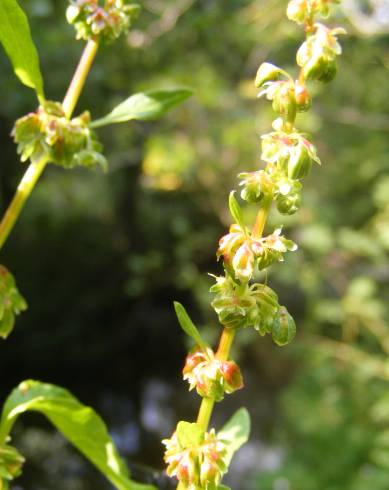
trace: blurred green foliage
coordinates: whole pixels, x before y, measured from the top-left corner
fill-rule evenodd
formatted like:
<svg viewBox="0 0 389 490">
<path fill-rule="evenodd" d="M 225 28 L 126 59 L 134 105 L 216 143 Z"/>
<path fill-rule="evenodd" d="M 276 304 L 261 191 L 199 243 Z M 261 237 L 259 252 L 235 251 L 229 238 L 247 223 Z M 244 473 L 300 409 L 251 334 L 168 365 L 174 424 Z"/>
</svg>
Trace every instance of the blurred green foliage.
<svg viewBox="0 0 389 490">
<path fill-rule="evenodd" d="M 102 48 L 79 106 L 79 112 L 90 107 L 93 117 L 100 117 L 129 93 L 154 87 L 190 86 L 197 95 L 159 123 L 123 125 L 101 131 L 111 169 L 108 176 L 81 171 L 66 172 L 50 168 L 32 198 L 6 248 L 4 262 L 14 272 L 30 307 L 6 347 L 0 346 L 0 377 L 5 392 L 24 376 L 35 376 L 61 383 L 81 394 L 87 385 L 92 401 L 102 386 L 114 386 L 140 397 L 144 380 L 156 375 L 177 380 L 185 350 L 172 309 L 172 299 L 182 300 L 199 324 L 205 326 L 208 339 L 217 338 L 216 319 L 209 306 L 209 279 L 205 272 L 216 272 L 215 255 L 218 240 L 229 224 L 227 200 L 230 189 L 237 186 L 236 173 L 259 168 L 259 134 L 269 131 L 272 113 L 267 102 L 257 101 L 253 81 L 258 65 L 266 60 L 293 71 L 295 52 L 302 40 L 302 32 L 284 17 L 286 1 L 144 0 L 142 13 L 129 37 L 112 48 Z M 270 271 L 270 285 L 280 291 L 280 300 L 294 314 L 298 331 L 295 344 L 282 350 L 245 331 L 236 349 L 247 375 L 248 408 L 254 412 L 254 435 L 283 451 L 277 470 L 263 470 L 238 490 L 387 490 L 389 469 L 389 327 L 388 323 L 389 253 L 389 32 L 362 34 L 365 29 L 348 10 L 331 23 L 347 25 L 338 75 L 332 85 L 312 85 L 314 110 L 299 118 L 301 128 L 311 133 L 323 163 L 305 181 L 302 210 L 293 217 L 270 216 L 269 230 L 283 223 L 289 236 L 299 244 L 299 252 L 288 256 L 284 266 Z M 26 0 L 21 2 L 28 12 L 41 57 L 49 97 L 61 99 L 81 49 L 73 40 L 73 30 L 64 22 L 65 0 Z M 0 86 L 1 202 L 4 209 L 23 171 L 8 135 L 14 120 L 35 107 L 32 94 L 18 86 L 5 56 L 0 56 Z M 156 465 L 162 451 L 156 439 L 148 460 Z M 245 395 L 235 394 L 238 406 Z M 250 206 L 244 219 L 253 218 Z"/>
</svg>

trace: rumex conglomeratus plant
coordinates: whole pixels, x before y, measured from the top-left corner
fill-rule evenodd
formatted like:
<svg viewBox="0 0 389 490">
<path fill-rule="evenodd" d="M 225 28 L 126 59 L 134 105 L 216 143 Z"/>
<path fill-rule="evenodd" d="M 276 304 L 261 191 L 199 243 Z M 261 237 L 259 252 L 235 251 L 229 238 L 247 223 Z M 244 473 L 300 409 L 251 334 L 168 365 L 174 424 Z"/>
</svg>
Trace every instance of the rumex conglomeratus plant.
<svg viewBox="0 0 389 490">
<path fill-rule="evenodd" d="M 308 81 L 330 82 L 337 72 L 337 56 L 342 52 L 337 36 L 346 32 L 341 28 L 330 28 L 316 20 L 328 16 L 332 7 L 339 0 L 291 0 L 287 7 L 287 17 L 305 28 L 306 39 L 297 52 L 296 62 L 300 69 L 296 79 L 281 68 L 266 62 L 259 67 L 255 82 L 260 97 L 264 96 L 270 101 L 277 116 L 272 125 L 273 131 L 261 137 L 261 157 L 265 164 L 264 169 L 239 174 L 242 201 L 259 206 L 255 222 L 250 225 L 245 222 L 242 210 L 233 190 L 229 198 L 229 208 L 234 221 L 228 233 L 220 239 L 216 257 L 223 260 L 224 275 L 215 278 L 215 284 L 210 288 L 214 296 L 211 304 L 223 329 L 219 345 L 215 353 L 204 341 L 182 305 L 174 303 L 180 325 L 196 344 L 187 357 L 183 371 L 184 379 L 189 382 L 189 389 L 195 389 L 202 399 L 196 423 L 179 422 L 172 437 L 163 441 L 166 447 L 165 458 L 168 474 L 178 480 L 178 490 L 227 490 L 226 486 L 221 484 L 222 477 L 226 473 L 233 454 L 248 438 L 250 422 L 247 411 L 241 408 L 220 432 L 208 428 L 215 402 L 221 401 L 223 397 L 243 387 L 242 375 L 237 364 L 230 359 L 230 351 L 235 336 L 239 330 L 252 326 L 262 336 L 270 334 L 277 345 L 283 346 L 292 341 L 296 333 L 296 324 L 284 305 L 280 305 L 277 294 L 265 283 L 256 282 L 257 273 L 265 270 L 273 263 L 283 261 L 285 252 L 297 250 L 297 244 L 284 236 L 280 228 L 264 236 L 265 225 L 272 205 L 283 215 L 291 215 L 298 211 L 301 201 L 302 181 L 309 173 L 314 163 L 321 164 L 316 148 L 308 135 L 301 133 L 296 126 L 297 115 L 310 109 L 311 103 Z"/>
<path fill-rule="evenodd" d="M 102 152 L 103 148 L 94 129 L 107 125 L 134 120 L 150 120 L 159 117 L 172 107 L 188 98 L 192 92 L 186 89 L 159 90 L 131 95 L 104 117 L 93 120 L 88 110 L 73 118 L 73 113 L 100 45 L 112 42 L 128 31 L 140 10 L 139 6 L 124 0 L 71 0 L 67 12 L 67 21 L 75 27 L 77 38 L 87 42 L 63 102 L 46 100 L 38 54 L 32 39 L 27 18 L 16 0 L 0 0 L 0 41 L 13 66 L 15 73 L 23 84 L 35 90 L 39 104 L 37 109 L 17 120 L 12 132 L 22 162 L 29 161 L 29 165 L 0 223 L 0 250 L 5 243 L 21 212 L 23 207 L 45 168 L 50 163 L 69 169 L 77 167 L 108 169 L 108 162 Z M 30 410 L 39 412 L 46 416 L 64 435 L 79 450 L 120 490 L 153 490 L 152 486 L 135 483 L 130 477 L 127 467 L 120 457 L 103 421 L 92 409 L 81 404 L 71 393 L 60 387 L 30 380 L 23 382 L 15 388 L 5 402 L 0 421 L 0 490 L 7 490 L 11 481 L 21 474 L 24 458 L 9 442 L 12 428 L 19 415 Z M 0 338 L 6 339 L 13 329 L 16 315 L 28 308 L 26 302 L 17 289 L 14 277 L 4 266 L 0 266 Z"/>
</svg>

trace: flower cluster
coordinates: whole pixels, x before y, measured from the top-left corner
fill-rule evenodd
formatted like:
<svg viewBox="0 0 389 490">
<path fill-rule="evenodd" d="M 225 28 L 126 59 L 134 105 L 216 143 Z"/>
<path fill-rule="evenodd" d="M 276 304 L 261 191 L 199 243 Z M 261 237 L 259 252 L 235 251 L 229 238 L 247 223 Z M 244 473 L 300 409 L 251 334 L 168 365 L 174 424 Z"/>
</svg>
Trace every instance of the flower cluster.
<svg viewBox="0 0 389 490">
<path fill-rule="evenodd" d="M 330 8 L 331 4 L 336 4 L 340 3 L 340 0 L 292 0 L 288 3 L 287 12 L 287 17 L 291 20 L 299 24 L 310 23 L 314 15 L 319 15 L 323 17 L 328 17 L 330 12 Z"/>
<path fill-rule="evenodd" d="M 194 437 L 185 437 L 185 435 L 180 436 L 180 428 L 183 426 L 196 426 L 196 424 L 189 424 L 182 421 L 178 426 L 177 430 L 170 439 L 166 439 L 162 441 L 166 448 L 164 459 L 168 466 L 167 471 L 167 475 L 176 477 L 186 490 L 216 490 L 223 474 L 226 470 L 225 458 L 227 451 L 225 444 L 217 438 L 214 430 L 207 432 L 197 430 Z"/>
<path fill-rule="evenodd" d="M 216 295 L 211 304 L 218 316 L 220 322 L 225 328 L 236 329 L 251 327 L 255 329 L 262 335 L 268 333 L 272 334 L 274 341 L 279 345 L 284 345 L 290 342 L 294 338 L 296 330 L 295 324 L 293 319 L 284 307 L 279 304 L 277 295 L 271 288 L 264 284 L 255 283 L 251 285 L 247 283 L 237 284 L 229 275 L 216 277 L 216 283 L 211 287 L 210 291 Z"/>
<path fill-rule="evenodd" d="M 335 77 L 337 70 L 337 65 L 336 56 L 340 55 L 342 51 L 341 47 L 337 39 L 337 35 L 347 33 L 343 28 L 330 29 L 322 24 L 316 23 L 314 26 L 314 33 L 308 37 L 297 52 L 297 63 L 302 68 L 302 72 L 306 80 L 317 80 L 325 82 L 329 82 Z"/>
<path fill-rule="evenodd" d="M 240 281 L 245 282 L 250 280 L 256 267 L 261 270 L 266 268 L 276 261 L 283 261 L 283 254 L 288 251 L 295 251 L 298 247 L 293 241 L 287 239 L 281 235 L 281 229 L 277 229 L 269 236 L 258 238 L 254 237 L 248 230 L 243 230 L 238 224 L 233 224 L 230 228 L 229 233 L 220 239 L 217 254 L 218 258 L 222 256 L 225 264 L 232 267 L 236 278 Z"/>
<path fill-rule="evenodd" d="M 199 349 L 197 347 L 188 354 L 183 371 L 184 379 L 188 381 L 190 386 L 190 390 L 196 388 L 197 393 L 203 397 L 208 397 L 220 402 L 224 397 L 224 393 L 230 394 L 239 389 L 243 388 L 243 382 L 240 370 L 236 363 L 232 361 L 222 361 L 216 358 L 214 352 L 209 348 Z"/>
<path fill-rule="evenodd" d="M 13 447 L 7 444 L 0 444 L 0 490 L 8 490 L 8 482 L 11 481 L 20 475 L 22 466 L 25 460 L 23 456 Z"/>
<path fill-rule="evenodd" d="M 102 148 L 93 130 L 89 127 L 90 119 L 90 112 L 85 112 L 78 117 L 69 120 L 65 115 L 61 103 L 47 101 L 39 106 L 38 110 L 19 119 L 16 123 L 12 133 L 15 141 L 18 145 L 18 152 L 21 156 L 22 161 L 30 160 L 35 161 L 46 158 L 53 163 L 68 169 L 78 166 L 93 167 L 99 165 L 104 169 L 108 168 L 105 157 L 101 154 Z"/>
<path fill-rule="evenodd" d="M 15 316 L 27 308 L 26 302 L 17 289 L 14 277 L 5 267 L 0 265 L 0 338 L 7 338 L 14 326 L 15 320 Z"/>
<path fill-rule="evenodd" d="M 140 9 L 139 5 L 130 3 L 128 0 L 105 0 L 103 7 L 98 0 L 71 0 L 71 4 L 68 8 L 66 13 L 67 19 L 70 24 L 74 24 L 77 34 L 77 39 L 82 39 L 86 40 L 95 39 L 100 39 L 106 42 L 110 42 L 116 39 L 123 33 L 127 32 Z"/>
</svg>

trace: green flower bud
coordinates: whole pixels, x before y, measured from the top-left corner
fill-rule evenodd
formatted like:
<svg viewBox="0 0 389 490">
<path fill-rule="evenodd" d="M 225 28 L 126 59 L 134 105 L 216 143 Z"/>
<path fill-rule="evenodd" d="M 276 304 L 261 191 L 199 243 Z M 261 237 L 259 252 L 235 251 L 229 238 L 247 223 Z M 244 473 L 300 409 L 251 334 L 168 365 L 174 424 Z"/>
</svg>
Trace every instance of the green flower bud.
<svg viewBox="0 0 389 490">
<path fill-rule="evenodd" d="M 300 179 L 306 176 L 309 172 L 313 162 L 320 164 L 320 159 L 318 158 L 315 146 L 311 143 L 298 132 L 287 133 L 281 130 L 262 136 L 262 158 L 267 162 L 276 165 L 279 172 L 285 172 L 290 179 Z"/>
<path fill-rule="evenodd" d="M 283 346 L 291 342 L 295 336 L 296 332 L 296 326 L 294 320 L 285 307 L 280 307 L 276 318 L 273 324 L 272 329 L 272 337 L 275 343 L 280 346 Z"/>
<path fill-rule="evenodd" d="M 272 101 L 272 106 L 274 111 L 286 117 L 294 117 L 297 111 L 297 105 L 295 96 L 294 81 L 289 79 L 285 81 L 266 82 L 264 85 L 264 90 L 260 92 L 259 97 L 265 95 L 268 100 Z"/>
<path fill-rule="evenodd" d="M 0 444 L 0 489 L 9 487 L 7 481 L 11 481 L 17 477 L 22 473 L 22 467 L 25 461 L 24 457 L 17 451 L 17 449 L 7 444 Z"/>
<path fill-rule="evenodd" d="M 296 192 L 296 193 L 284 196 L 285 195 L 278 195 L 276 201 L 277 210 L 284 215 L 292 215 L 297 212 L 300 208 L 301 204 L 301 192 Z"/>
<path fill-rule="evenodd" d="M 261 201 L 265 196 L 271 196 L 273 191 L 273 186 L 272 181 L 268 173 L 263 170 L 249 173 L 242 173 L 238 175 L 238 178 L 243 180 L 239 185 L 243 187 L 241 194 L 242 199 L 243 199 L 250 203 L 257 203 Z"/>
<path fill-rule="evenodd" d="M 227 449 L 224 443 L 217 438 L 214 430 L 207 432 L 201 431 L 197 425 L 180 422 L 177 427 L 176 431 L 170 439 L 166 439 L 162 441 L 166 448 L 164 459 L 168 466 L 167 471 L 168 476 L 176 476 L 182 485 L 189 490 L 212 490 L 216 489 L 227 469 L 225 459 L 227 455 Z M 179 437 L 179 432 L 187 431 L 187 434 L 182 434 L 186 437 Z"/>
<path fill-rule="evenodd" d="M 15 321 L 15 316 L 27 309 L 27 304 L 23 297 L 20 294 L 16 286 L 15 280 L 13 276 L 5 267 L 0 265 L 0 338 L 6 339 L 13 329 Z"/>
<path fill-rule="evenodd" d="M 252 248 L 256 259 L 256 263 L 259 270 L 265 269 L 273 263 L 277 261 L 283 261 L 283 254 L 288 251 L 293 251 L 297 250 L 297 245 L 291 240 L 286 239 L 285 237 L 281 235 L 281 228 L 275 230 L 271 235 L 253 241 Z"/>
<path fill-rule="evenodd" d="M 306 87 L 306 85 L 302 84 L 298 81 L 296 81 L 295 84 L 295 98 L 297 105 L 298 112 L 304 112 L 308 110 L 311 106 L 311 98 Z"/>
<path fill-rule="evenodd" d="M 211 304 L 218 316 L 220 322 L 224 327 L 233 329 L 242 328 L 254 325 L 255 321 L 260 321 L 258 308 L 249 286 L 246 284 L 241 285 L 234 282 L 230 276 L 224 277 L 216 277 L 216 284 L 211 287 L 210 292 L 215 293 L 215 297 Z"/>
<path fill-rule="evenodd" d="M 302 69 L 305 79 L 319 80 L 327 83 L 333 79 L 337 71 L 336 56 L 340 55 L 342 50 L 336 36 L 340 34 L 344 34 L 347 32 L 343 28 L 330 29 L 320 23 L 314 24 L 315 32 L 302 44 L 297 53 L 297 63 Z"/>
<path fill-rule="evenodd" d="M 311 9 L 310 8 L 310 2 L 307 0 L 292 0 L 288 2 L 287 11 L 287 16 L 290 20 L 295 22 L 299 24 L 303 24 L 309 17 Z"/>
<path fill-rule="evenodd" d="M 211 348 L 201 349 L 195 348 L 188 354 L 183 372 L 184 380 L 188 381 L 190 385 L 190 390 L 196 388 L 197 393 L 203 397 L 213 398 L 216 401 L 221 401 L 224 397 L 224 393 L 230 394 L 243 387 L 242 377 L 238 366 L 232 361 L 221 361 L 216 358 L 214 353 Z"/>
<path fill-rule="evenodd" d="M 85 40 L 98 39 L 106 42 L 110 42 L 116 39 L 123 33 L 127 32 L 140 10 L 140 6 L 136 4 L 132 4 L 127 0 L 105 0 L 104 7 L 100 5 L 99 0 L 70 0 L 70 5 L 67 10 L 66 14 L 67 20 L 70 24 L 73 24 L 76 30 L 76 38 Z"/>
<path fill-rule="evenodd" d="M 262 87 L 266 82 L 273 81 L 277 80 L 280 74 L 283 73 L 283 70 L 274 65 L 266 62 L 261 64 L 257 72 L 255 82 L 255 86 L 258 88 Z"/>
<path fill-rule="evenodd" d="M 102 147 L 93 130 L 89 127 L 90 115 L 87 111 L 77 117 L 70 120 L 65 116 L 61 103 L 46 101 L 37 111 L 21 118 L 16 122 L 12 134 L 18 146 L 18 152 L 21 156 L 22 161 L 28 160 L 37 161 L 47 154 L 50 162 L 68 169 L 77 166 L 94 167 L 99 164 L 103 169 L 107 169 L 107 162 L 101 153 Z"/>
</svg>

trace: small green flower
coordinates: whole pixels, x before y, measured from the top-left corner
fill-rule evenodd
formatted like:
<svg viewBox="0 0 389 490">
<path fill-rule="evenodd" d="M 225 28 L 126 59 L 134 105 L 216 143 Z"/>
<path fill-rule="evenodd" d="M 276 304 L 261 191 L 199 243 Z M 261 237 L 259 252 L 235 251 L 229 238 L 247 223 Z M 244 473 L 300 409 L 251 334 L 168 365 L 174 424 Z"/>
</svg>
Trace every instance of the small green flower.
<svg viewBox="0 0 389 490">
<path fill-rule="evenodd" d="M 167 464 L 167 475 L 176 477 L 186 490 L 217 490 L 218 485 L 227 469 L 225 461 L 227 453 L 227 449 L 224 443 L 218 439 L 213 429 L 209 432 L 204 432 L 195 424 L 190 424 L 186 422 L 179 422 L 177 429 L 170 439 L 166 439 L 162 441 L 166 448 L 164 459 Z"/>
<path fill-rule="evenodd" d="M 100 165 L 105 171 L 107 164 L 105 157 L 101 154 L 102 146 L 99 142 L 95 133 L 89 126 L 90 120 L 90 112 L 85 112 L 78 117 L 69 120 L 65 115 L 60 103 L 48 101 L 39 107 L 35 113 L 31 113 L 19 119 L 16 123 L 12 133 L 15 141 L 18 145 L 17 149 L 23 162 L 29 159 L 37 161 L 45 156 L 53 163 L 68 169 L 78 166 L 93 167 Z"/>
<path fill-rule="evenodd" d="M 297 245 L 291 240 L 287 239 L 281 235 L 281 228 L 275 230 L 272 234 L 262 238 L 254 240 L 252 244 L 252 249 L 256 259 L 256 264 L 259 270 L 265 269 L 273 263 L 277 261 L 283 261 L 283 254 L 289 251 L 293 251 L 297 250 Z"/>
<path fill-rule="evenodd" d="M 243 187 L 241 194 L 242 199 L 250 203 L 257 203 L 261 201 L 264 197 L 271 197 L 273 192 L 273 184 L 271 179 L 268 173 L 263 170 L 253 172 L 245 173 L 239 173 L 238 178 L 242 180 L 239 185 Z"/>
<path fill-rule="evenodd" d="M 140 9 L 140 5 L 129 3 L 129 0 L 104 0 L 104 3 L 97 0 L 70 0 L 70 5 L 67 10 L 66 16 L 69 23 L 74 25 L 77 35 L 77 39 L 82 39 L 86 40 L 95 39 L 100 39 L 106 42 L 111 42 L 127 31 L 138 14 Z"/>
<path fill-rule="evenodd" d="M 215 399 L 215 401 L 221 401 L 224 397 L 224 393 L 230 394 L 239 389 L 243 388 L 243 380 L 238 366 L 232 361 L 222 361 L 216 358 L 214 353 L 211 348 L 201 349 L 196 347 L 188 354 L 183 372 L 184 380 L 188 381 L 190 386 L 190 390 L 196 388 L 197 393 L 201 396 Z"/>
<path fill-rule="evenodd" d="M 15 316 L 27 309 L 27 304 L 23 297 L 20 294 L 16 286 L 15 280 L 13 276 L 5 267 L 0 265 L 0 338 L 6 339 L 13 329 L 15 321 Z"/>
<path fill-rule="evenodd" d="M 276 186 L 277 187 L 276 194 L 276 202 L 277 210 L 282 214 L 291 215 L 295 213 L 300 208 L 301 202 L 301 194 L 302 184 L 298 181 L 290 179 L 283 177 L 278 180 Z"/>
<path fill-rule="evenodd" d="M 222 255 L 225 263 L 233 268 L 235 274 L 238 279 L 246 283 L 251 277 L 253 273 L 255 260 L 254 254 L 251 248 L 249 235 L 247 230 L 243 230 L 239 225 L 233 224 L 230 228 L 229 233 L 221 238 L 219 242 L 219 247 L 217 251 L 217 256 L 219 259 Z"/>
<path fill-rule="evenodd" d="M 272 326 L 272 337 L 275 343 L 280 346 L 283 346 L 289 343 L 294 339 L 296 332 L 296 326 L 294 320 L 285 307 L 281 306 L 279 310 L 274 322 Z"/>
<path fill-rule="evenodd" d="M 17 451 L 17 449 L 7 444 L 0 444 L 0 490 L 6 490 L 8 487 L 8 482 L 11 481 L 17 477 L 22 473 L 22 466 L 25 461 L 24 457 Z"/>
<path fill-rule="evenodd" d="M 277 131 L 263 135 L 262 138 L 262 158 L 267 162 L 276 165 L 278 170 L 285 173 L 290 179 L 297 180 L 301 179 L 308 175 L 313 162 L 321 163 L 314 145 L 301 134 L 296 131 L 289 133 L 282 130 Z"/>
<path fill-rule="evenodd" d="M 337 35 L 344 34 L 347 32 L 342 28 L 330 29 L 319 23 L 314 24 L 314 34 L 310 35 L 297 52 L 297 63 L 302 69 L 305 79 L 310 80 L 317 80 L 325 82 L 329 82 L 335 77 L 337 70 L 336 56 L 340 55 L 342 51 L 341 47 L 337 39 Z"/>
</svg>

